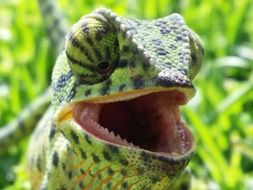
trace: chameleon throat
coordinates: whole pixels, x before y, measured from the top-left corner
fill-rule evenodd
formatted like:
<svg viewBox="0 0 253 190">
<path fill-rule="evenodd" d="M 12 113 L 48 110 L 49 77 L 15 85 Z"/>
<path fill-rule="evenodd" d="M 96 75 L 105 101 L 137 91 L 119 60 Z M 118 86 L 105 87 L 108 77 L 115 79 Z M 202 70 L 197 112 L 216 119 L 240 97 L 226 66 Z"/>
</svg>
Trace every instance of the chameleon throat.
<svg viewBox="0 0 253 190">
<path fill-rule="evenodd" d="M 179 106 L 185 104 L 187 100 L 184 94 L 176 90 L 170 90 L 172 91 L 161 92 L 157 92 L 131 99 L 107 103 L 99 103 L 77 102 L 72 108 L 72 112 L 74 120 L 86 132 L 101 140 L 118 145 L 142 149 L 164 155 L 173 157 L 186 154 L 193 147 L 193 137 L 190 131 L 180 119 Z"/>
</svg>

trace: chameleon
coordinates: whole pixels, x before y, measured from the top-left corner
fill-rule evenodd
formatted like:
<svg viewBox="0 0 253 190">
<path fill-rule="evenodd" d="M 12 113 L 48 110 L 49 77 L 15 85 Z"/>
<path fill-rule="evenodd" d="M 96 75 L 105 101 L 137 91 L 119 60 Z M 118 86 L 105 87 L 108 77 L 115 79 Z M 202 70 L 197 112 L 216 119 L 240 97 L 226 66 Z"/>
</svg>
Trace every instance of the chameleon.
<svg viewBox="0 0 253 190">
<path fill-rule="evenodd" d="M 57 30 L 53 36 L 50 30 L 51 39 L 57 42 L 56 53 L 59 49 L 59 54 L 52 73 L 52 81 L 50 90 L 23 112 L 18 120 L 0 130 L 0 146 L 4 148 L 0 151 L 5 151 L 13 141 L 11 137 L 15 136 L 15 131 L 20 130 L 23 134 L 16 135 L 16 139 L 20 139 L 24 134 L 29 133 L 31 126 L 37 121 L 39 116 L 47 109 L 33 132 L 27 151 L 27 169 L 32 189 L 45 189 L 122 190 L 154 190 L 189 189 L 189 179 L 185 170 L 195 151 L 195 142 L 192 133 L 180 117 L 180 106 L 186 104 L 194 95 L 196 91 L 192 82 L 199 71 L 203 61 L 204 49 L 199 36 L 186 25 L 181 15 L 174 13 L 168 16 L 154 20 L 142 20 L 122 17 L 105 8 L 100 8 L 84 16 L 67 31 L 63 30 Z M 61 43 L 63 37 L 66 32 L 65 41 Z"/>
</svg>

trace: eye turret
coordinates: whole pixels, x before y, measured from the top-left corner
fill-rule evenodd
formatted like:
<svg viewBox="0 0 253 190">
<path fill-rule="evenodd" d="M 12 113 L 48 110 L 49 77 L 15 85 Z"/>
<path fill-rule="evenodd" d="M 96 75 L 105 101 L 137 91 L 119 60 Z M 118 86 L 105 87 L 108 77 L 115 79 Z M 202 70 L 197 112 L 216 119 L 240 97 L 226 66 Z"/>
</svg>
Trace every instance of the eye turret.
<svg viewBox="0 0 253 190">
<path fill-rule="evenodd" d="M 115 28 L 102 16 L 97 14 L 93 14 L 84 17 L 75 25 L 73 27 L 67 38 L 65 45 L 65 50 L 69 65 L 73 72 L 83 83 L 92 84 L 100 82 L 109 78 L 109 77 L 114 70 L 119 60 L 119 43 L 115 32 Z"/>
<path fill-rule="evenodd" d="M 192 36 L 190 36 L 190 44 L 191 56 L 190 73 L 190 79 L 194 79 L 197 74 L 199 71 L 201 67 L 204 55 L 204 51 L 202 43 L 200 39 L 196 34 L 192 32 Z"/>
</svg>

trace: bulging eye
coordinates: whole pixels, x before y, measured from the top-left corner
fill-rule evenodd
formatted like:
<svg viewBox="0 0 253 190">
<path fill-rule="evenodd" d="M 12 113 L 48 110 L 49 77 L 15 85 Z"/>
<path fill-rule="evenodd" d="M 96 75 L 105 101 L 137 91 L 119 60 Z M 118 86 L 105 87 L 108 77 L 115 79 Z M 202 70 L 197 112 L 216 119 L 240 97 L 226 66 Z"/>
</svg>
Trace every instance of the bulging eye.
<svg viewBox="0 0 253 190">
<path fill-rule="evenodd" d="M 97 71 L 102 74 L 108 72 L 111 68 L 111 64 L 107 61 L 103 61 L 99 63 L 97 67 Z"/>
<path fill-rule="evenodd" d="M 88 15 L 82 18 L 78 23 L 74 25 L 66 40 L 65 45 L 65 52 L 70 66 L 73 72 L 78 78 L 82 82 L 89 84 L 94 84 L 100 82 L 109 78 L 112 73 L 115 69 L 119 60 L 119 45 L 115 29 L 102 15 L 92 14 L 93 15 Z"/>
<path fill-rule="evenodd" d="M 190 79 L 194 79 L 197 74 L 198 73 L 201 66 L 204 54 L 204 49 L 201 41 L 199 37 L 192 32 L 192 36 L 190 36 L 190 41 L 191 57 L 190 74 Z"/>
</svg>

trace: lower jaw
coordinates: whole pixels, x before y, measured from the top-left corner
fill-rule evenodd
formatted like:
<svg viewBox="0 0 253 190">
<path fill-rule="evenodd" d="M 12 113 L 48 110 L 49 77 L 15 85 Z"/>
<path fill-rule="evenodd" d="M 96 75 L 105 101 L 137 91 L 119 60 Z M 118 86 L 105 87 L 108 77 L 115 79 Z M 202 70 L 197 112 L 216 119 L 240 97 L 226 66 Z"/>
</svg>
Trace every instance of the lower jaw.
<svg viewBox="0 0 253 190">
<path fill-rule="evenodd" d="M 176 91 L 162 92 L 158 92 L 142 96 L 134 99 L 103 104 L 101 103 L 97 104 L 93 103 L 80 102 L 75 104 L 72 109 L 72 113 L 75 121 L 83 128 L 83 130 L 101 140 L 114 144 L 138 149 L 142 149 L 156 153 L 163 156 L 176 157 L 182 156 L 191 152 L 194 143 L 193 137 L 191 133 L 180 120 L 179 111 L 179 105 L 184 104 L 186 100 L 184 94 L 175 90 Z"/>
</svg>

